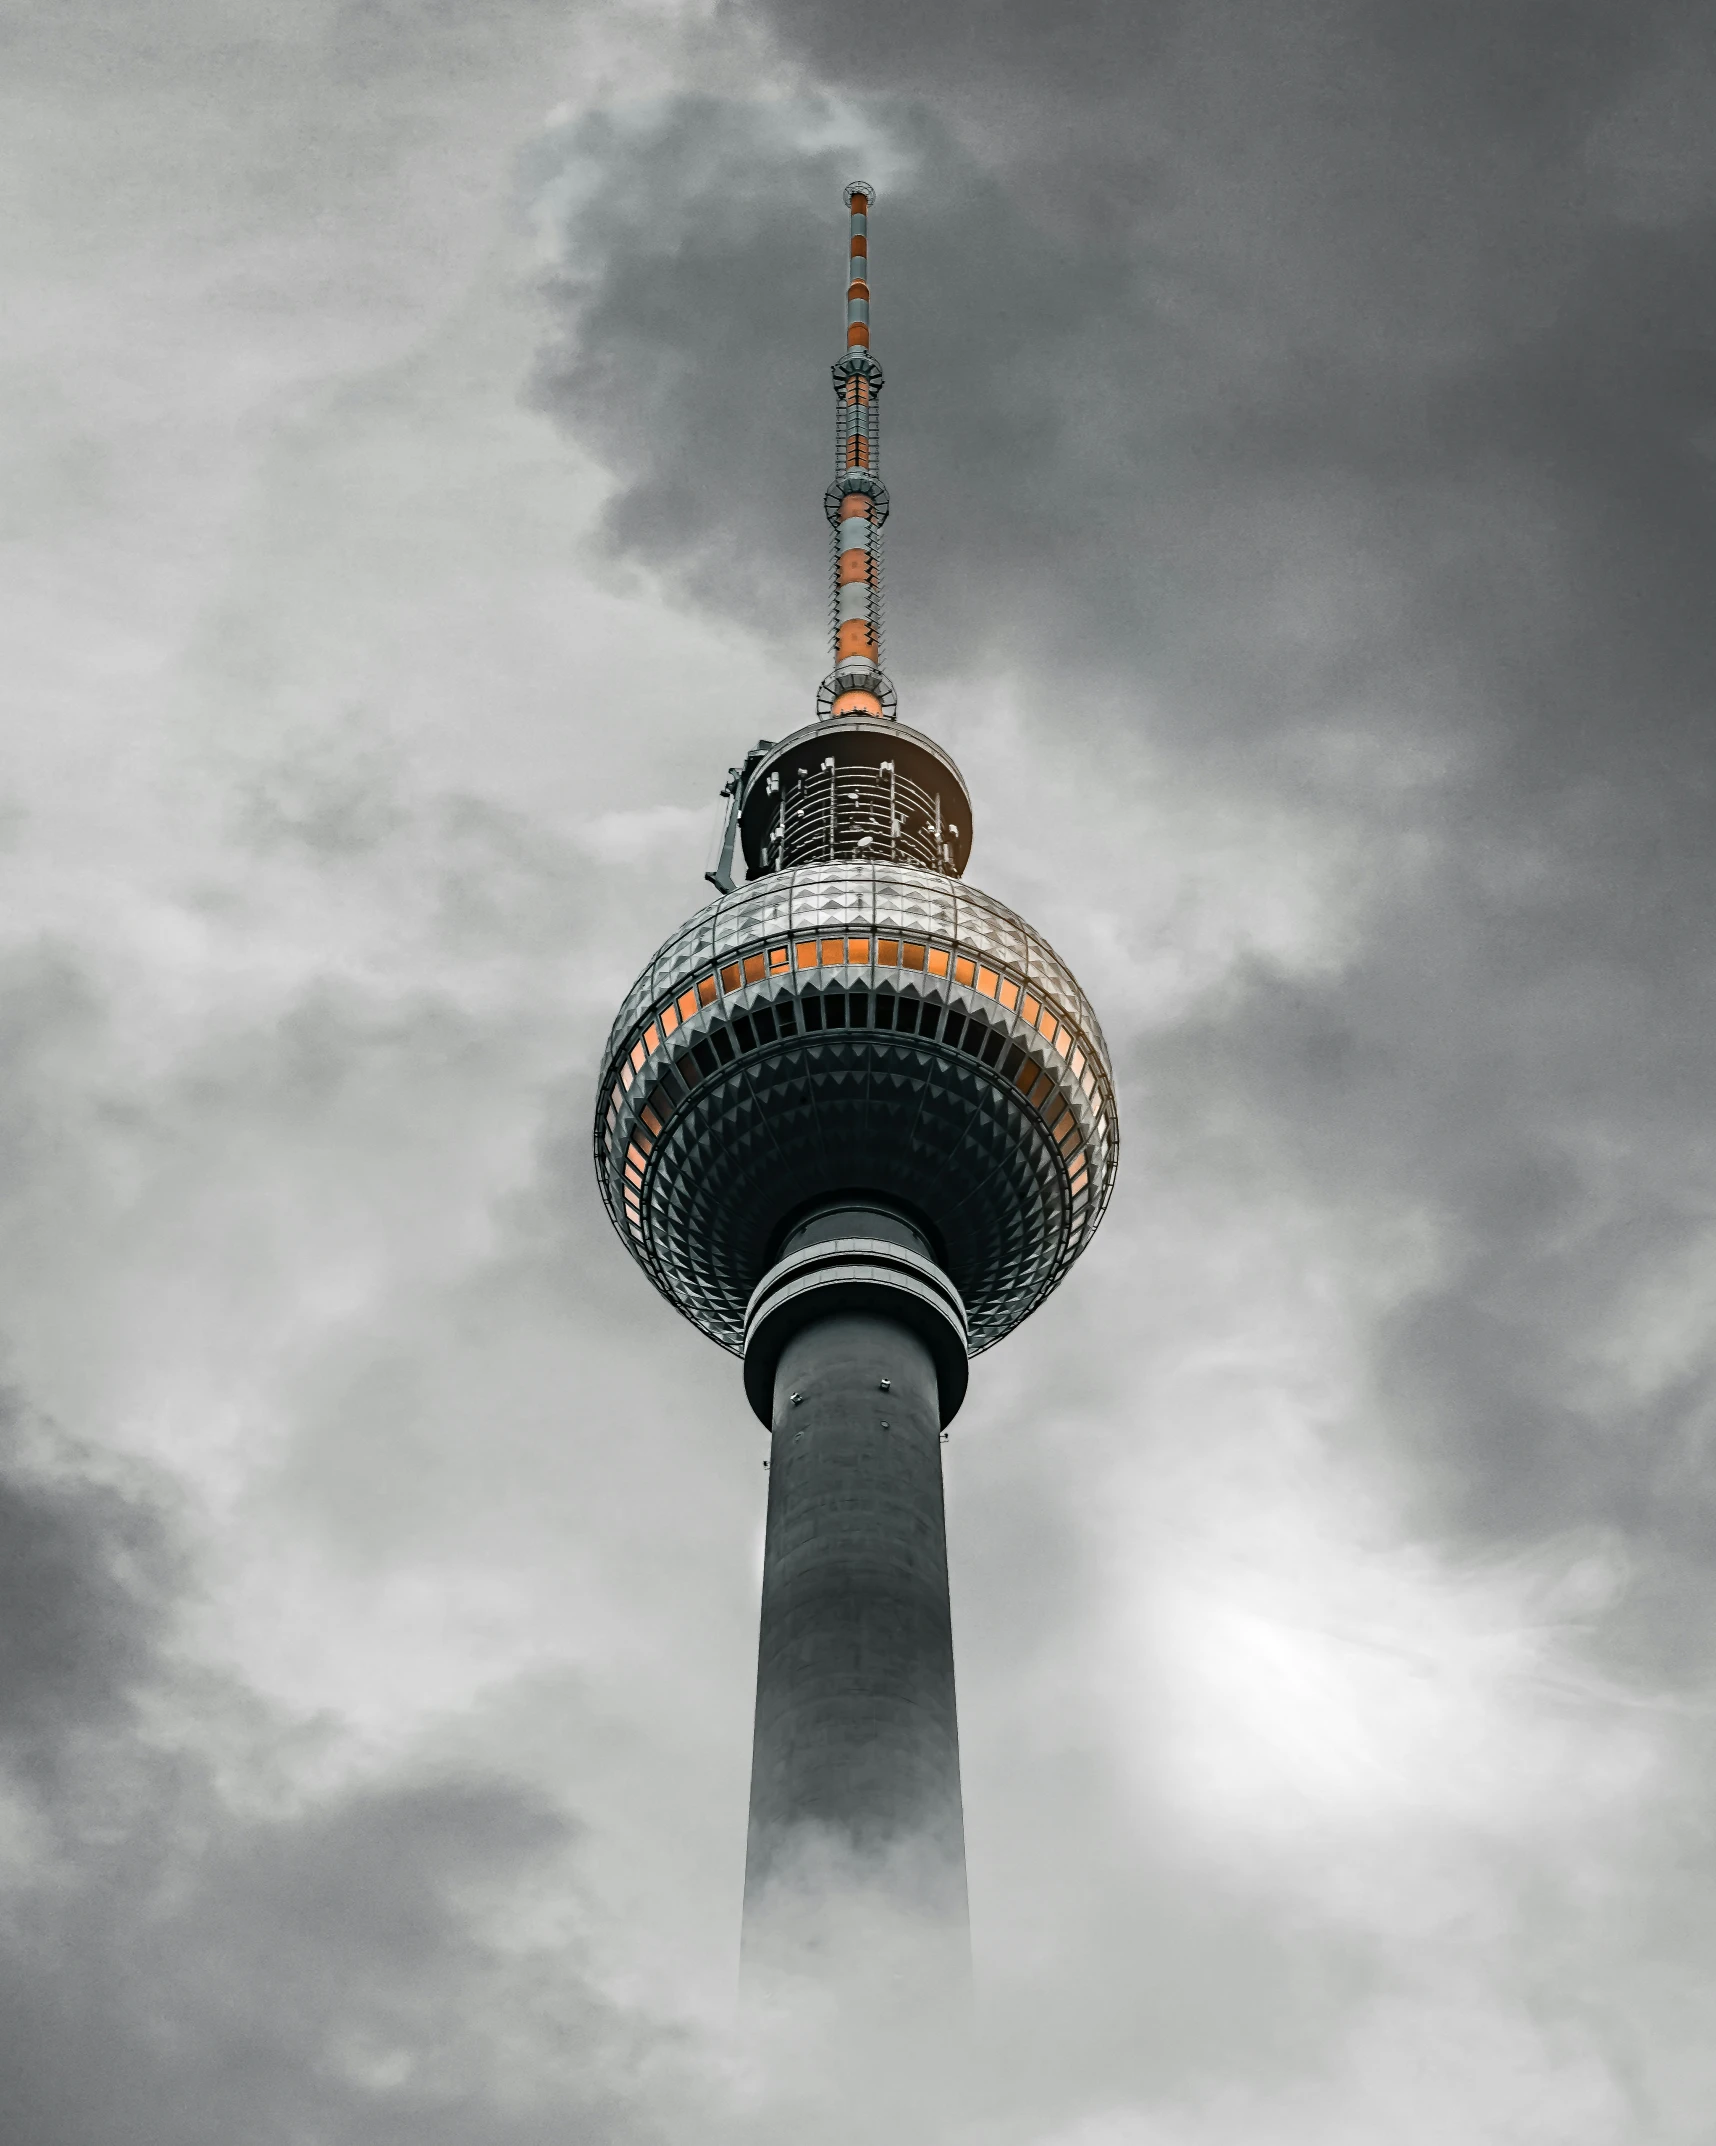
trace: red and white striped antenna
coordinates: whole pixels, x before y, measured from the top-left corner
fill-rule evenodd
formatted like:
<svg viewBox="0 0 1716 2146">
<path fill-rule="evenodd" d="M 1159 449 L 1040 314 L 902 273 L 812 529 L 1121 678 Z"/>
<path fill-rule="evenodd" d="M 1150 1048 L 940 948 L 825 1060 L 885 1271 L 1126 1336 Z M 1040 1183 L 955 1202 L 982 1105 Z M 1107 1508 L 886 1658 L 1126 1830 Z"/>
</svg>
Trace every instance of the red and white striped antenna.
<svg viewBox="0 0 1716 2146">
<path fill-rule="evenodd" d="M 818 692 L 819 717 L 853 714 L 892 718 L 897 714 L 895 690 L 882 669 L 882 575 L 881 532 L 890 503 L 879 473 L 879 397 L 884 381 L 882 369 L 870 350 L 868 216 L 877 196 L 868 181 L 854 181 L 844 189 L 850 220 L 847 297 L 846 351 L 831 369 L 836 400 L 836 473 L 823 502 L 832 527 L 831 620 L 834 666 Z"/>
</svg>

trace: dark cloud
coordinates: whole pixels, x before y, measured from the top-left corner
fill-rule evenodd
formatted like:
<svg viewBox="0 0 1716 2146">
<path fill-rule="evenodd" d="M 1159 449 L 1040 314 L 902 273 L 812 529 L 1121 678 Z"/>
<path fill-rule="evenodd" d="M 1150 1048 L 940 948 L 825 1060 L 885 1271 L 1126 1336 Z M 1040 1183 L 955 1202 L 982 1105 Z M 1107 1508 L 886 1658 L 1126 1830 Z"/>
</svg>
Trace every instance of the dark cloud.
<svg viewBox="0 0 1716 2146">
<path fill-rule="evenodd" d="M 1656 1546 L 1653 1573 L 1693 1613 L 1712 1551 L 1707 1442 L 1716 1368 L 1696 1341 L 1624 1395 L 1643 1303 L 1687 1288 L 1707 1245 L 1716 717 L 1716 169 L 1685 113 L 1716 114 L 1709 20 L 1685 6 L 1203 8 L 889 8 L 866 18 L 861 116 L 894 176 L 874 225 L 876 343 L 885 363 L 892 667 L 903 694 L 1011 673 L 1048 749 L 1125 794 L 1150 753 L 1238 796 L 1290 800 L 1306 833 L 1369 860 L 1351 953 L 1312 976 L 1253 962 L 1181 1028 L 1131 1052 L 1132 1109 L 1215 1171 L 1237 1106 L 1262 1153 L 1333 1211 L 1425 1216 L 1440 1248 L 1434 1274 L 1372 1327 L 1373 1410 L 1424 1487 L 1426 1525 L 1489 1538 L 1612 1524 Z M 609 539 L 713 608 L 733 609 L 815 661 L 823 365 L 837 333 L 838 183 L 858 152 L 825 147 L 831 113 L 702 101 L 620 128 L 597 119 L 568 146 L 587 182 L 569 223 L 566 334 L 543 366 L 546 397 L 618 476 Z M 839 91 L 856 56 L 839 10 L 783 4 L 753 11 L 821 89 Z M 1126 868 L 1093 865 L 1092 899 L 1124 908 Z"/>
<path fill-rule="evenodd" d="M 9 1813 L 8 1869 L 0 1894 L 0 2114 L 7 2137 L 41 2146 L 123 2139 L 145 2146 L 314 2139 L 344 2146 L 427 2140 L 448 2145 L 652 2137 L 636 2075 L 659 2051 L 653 2030 L 594 1995 L 561 1918 L 553 1944 L 520 1942 L 506 1927 L 544 1886 L 565 1894 L 565 1856 L 577 1837 L 565 1814 L 508 1781 L 465 1775 L 380 1780 L 259 1817 L 255 1799 L 280 1800 L 279 1782 L 251 1781 L 237 1798 L 198 1747 L 210 1703 L 240 1721 L 255 1703 L 184 1678 L 170 1648 L 172 1611 L 191 1577 L 157 1486 L 129 1481 L 9 1400 L 0 1427 L 0 1774 L 36 1808 L 31 1822 Z"/>
<path fill-rule="evenodd" d="M 87 1732 L 120 1729 L 133 1687 L 152 1661 L 176 1569 L 166 1532 L 152 1507 L 89 1471 L 88 1456 L 77 1466 L 48 1427 L 34 1424 L 16 1396 L 0 1395 L 0 1751 L 24 1783 L 50 1794 L 61 1778 L 68 1753 Z"/>
<path fill-rule="evenodd" d="M 1710 664 L 1711 397 L 1716 315 L 1704 219 L 1647 229 L 1602 198 L 1588 137 L 1621 85 L 1593 60 L 1589 111 L 1553 129 L 1449 95 L 1439 114 L 1414 64 L 1399 63 L 1400 114 L 1369 67 L 1318 75 L 1315 49 L 1278 82 L 1276 40 L 1261 32 L 1256 53 L 1234 38 L 1218 83 L 1182 48 L 1137 76 L 1177 182 L 1144 194 L 1123 227 L 1045 224 L 1004 143 L 958 144 L 943 106 L 876 103 L 871 123 L 909 169 L 876 222 L 878 348 L 893 369 L 884 457 L 900 508 L 890 532 L 890 571 L 913 595 L 891 609 L 902 672 L 947 672 L 984 655 L 1089 682 L 1093 669 L 1152 698 L 1158 728 L 1192 721 L 1216 748 L 1434 683 L 1437 729 L 1474 734 L 1496 784 L 1566 783 L 1644 733 L 1683 759 Z M 779 631 L 814 615 L 815 537 L 837 179 L 852 154 L 801 147 L 779 117 L 689 101 L 651 131 L 592 122 L 573 147 L 602 170 L 601 191 L 576 220 L 576 339 L 545 367 L 544 388 L 623 479 L 609 522 L 615 543 Z M 1225 110 L 1244 143 L 1236 164 L 1201 126 L 1200 99 Z"/>
<path fill-rule="evenodd" d="M 650 2133 L 616 2091 L 646 2042 L 580 1984 L 571 1965 L 500 1944 L 473 1929 L 472 1895 L 514 1890 L 563 1837 L 559 1820 L 495 1784 L 447 1783 L 370 1792 L 291 1821 L 247 1826 L 222 1810 L 202 1782 L 167 1778 L 121 1840 L 87 1855 L 78 1884 L 25 1900 L 0 1959 L 0 2004 L 8 2045 L 7 2120 L 36 2146 L 122 2137 L 161 2146 L 250 2138 L 378 2145 L 396 2140 L 532 2142 L 571 2136 L 634 2139 Z"/>
<path fill-rule="evenodd" d="M 1696 1700 L 1713 1630 L 1709 851 L 1716 53 L 1693 6 L 1250 4 L 731 7 L 678 34 L 601 8 L 576 81 L 555 61 L 564 10 L 406 5 L 33 14 L 15 55 L 41 262 L 18 333 L 113 479 L 72 504 L 115 536 L 39 603 L 43 773 L 12 820 L 15 951 L 0 969 L 0 1263 L 15 1373 L 79 1438 L 15 1409 L 0 1428 L 0 2132 L 43 2146 L 536 2146 L 536 2141 L 986 2135 L 1028 2146 L 1378 2137 L 1699 2139 L 1707 2125 L 1708 1735 Z M 1128 1149 L 1120 1200 L 1077 1280 L 995 1359 L 949 1454 L 973 1884 L 988 2041 L 952 2099 L 909 2064 L 740 2084 L 649 2010 L 695 2014 L 728 1967 L 737 1915 L 762 1470 L 728 1374 L 615 1247 L 587 1168 L 591 1054 L 637 961 L 700 894 L 684 802 L 755 732 L 773 677 L 821 672 L 829 389 L 840 312 L 840 188 L 876 152 L 892 662 L 908 714 L 948 711 L 983 757 L 977 877 L 1042 892 L 1120 1050 Z M 535 395 L 612 476 L 602 589 L 570 570 L 582 472 L 510 398 L 535 330 L 484 202 L 545 103 L 695 81 L 546 134 L 525 169 L 566 222 Z M 309 1725 L 188 1658 L 196 1644 L 337 1712 Z M 120 1436 L 172 1455 L 181 1492 L 84 1449 Z M 1297 865 L 1329 915 L 1275 931 Z"/>
</svg>

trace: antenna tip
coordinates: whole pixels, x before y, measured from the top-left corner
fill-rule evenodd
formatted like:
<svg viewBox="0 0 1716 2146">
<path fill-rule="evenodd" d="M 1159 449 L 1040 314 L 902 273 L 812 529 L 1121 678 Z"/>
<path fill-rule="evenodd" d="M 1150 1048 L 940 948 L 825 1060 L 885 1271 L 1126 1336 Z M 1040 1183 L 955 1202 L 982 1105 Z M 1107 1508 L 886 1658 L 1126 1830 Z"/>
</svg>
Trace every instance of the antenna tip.
<svg viewBox="0 0 1716 2146">
<path fill-rule="evenodd" d="M 874 206 L 877 197 L 875 188 L 870 182 L 863 180 L 855 180 L 848 183 L 844 190 L 843 200 L 850 209 L 855 196 L 864 196 L 867 207 Z"/>
</svg>

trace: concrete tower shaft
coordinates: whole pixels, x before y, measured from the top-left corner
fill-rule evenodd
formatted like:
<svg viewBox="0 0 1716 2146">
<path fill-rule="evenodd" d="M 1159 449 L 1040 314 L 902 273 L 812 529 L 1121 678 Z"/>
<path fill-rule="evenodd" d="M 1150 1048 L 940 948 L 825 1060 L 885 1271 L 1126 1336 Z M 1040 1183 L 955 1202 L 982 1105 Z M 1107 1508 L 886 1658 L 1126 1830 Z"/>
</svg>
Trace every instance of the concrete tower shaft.
<svg viewBox="0 0 1716 2146">
<path fill-rule="evenodd" d="M 772 1432 L 746 1885 L 748 1924 L 767 1919 L 771 1889 L 820 1879 L 868 1880 L 878 1867 L 918 1912 L 964 1924 L 965 1898 L 963 1823 L 941 1471 L 941 1426 L 964 1387 L 963 1323 L 920 1232 L 894 1212 L 874 1205 L 824 1208 L 789 1232 L 778 1268 L 758 1289 L 746 1375 L 761 1361 Z"/>
<path fill-rule="evenodd" d="M 940 1455 L 941 1418 L 935 1365 L 922 1336 L 882 1313 L 854 1309 L 806 1325 L 786 1346 L 776 1368 L 746 1889 L 753 1901 L 778 1871 L 800 1828 L 859 1856 L 884 1855 L 921 1842 L 913 1875 L 963 1910 L 963 1825 Z"/>
</svg>

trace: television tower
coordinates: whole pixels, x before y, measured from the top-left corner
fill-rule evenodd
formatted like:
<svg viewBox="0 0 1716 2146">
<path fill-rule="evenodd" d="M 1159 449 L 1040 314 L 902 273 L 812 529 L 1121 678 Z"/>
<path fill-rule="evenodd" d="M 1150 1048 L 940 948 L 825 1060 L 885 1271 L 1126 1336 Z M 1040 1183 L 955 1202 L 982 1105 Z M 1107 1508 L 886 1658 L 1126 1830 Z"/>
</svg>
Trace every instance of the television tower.
<svg viewBox="0 0 1716 2146">
<path fill-rule="evenodd" d="M 1004 904 L 964 884 L 973 814 L 960 770 L 933 739 L 901 722 L 882 662 L 882 535 L 890 500 L 879 470 L 878 408 L 884 375 L 869 342 L 868 184 L 846 188 L 851 228 L 845 352 L 834 365 L 836 469 L 823 501 L 830 525 L 833 666 L 818 691 L 816 719 L 779 742 L 762 740 L 731 773 L 717 896 L 667 940 L 628 992 L 606 1045 L 594 1127 L 594 1160 L 606 1208 L 628 1249 L 669 1303 L 742 1361 L 745 1393 L 771 1439 L 745 1900 L 745 1950 L 763 1949 L 774 1910 L 802 1911 L 829 1882 L 875 1885 L 908 1911 L 965 1931 L 966 1879 L 941 1461 L 942 1434 L 966 1396 L 969 1358 L 997 1343 L 1043 1301 L 1092 1238 L 1113 1188 L 1120 1142 L 1109 1057 L 1090 1002 L 1043 937 Z"/>
</svg>

